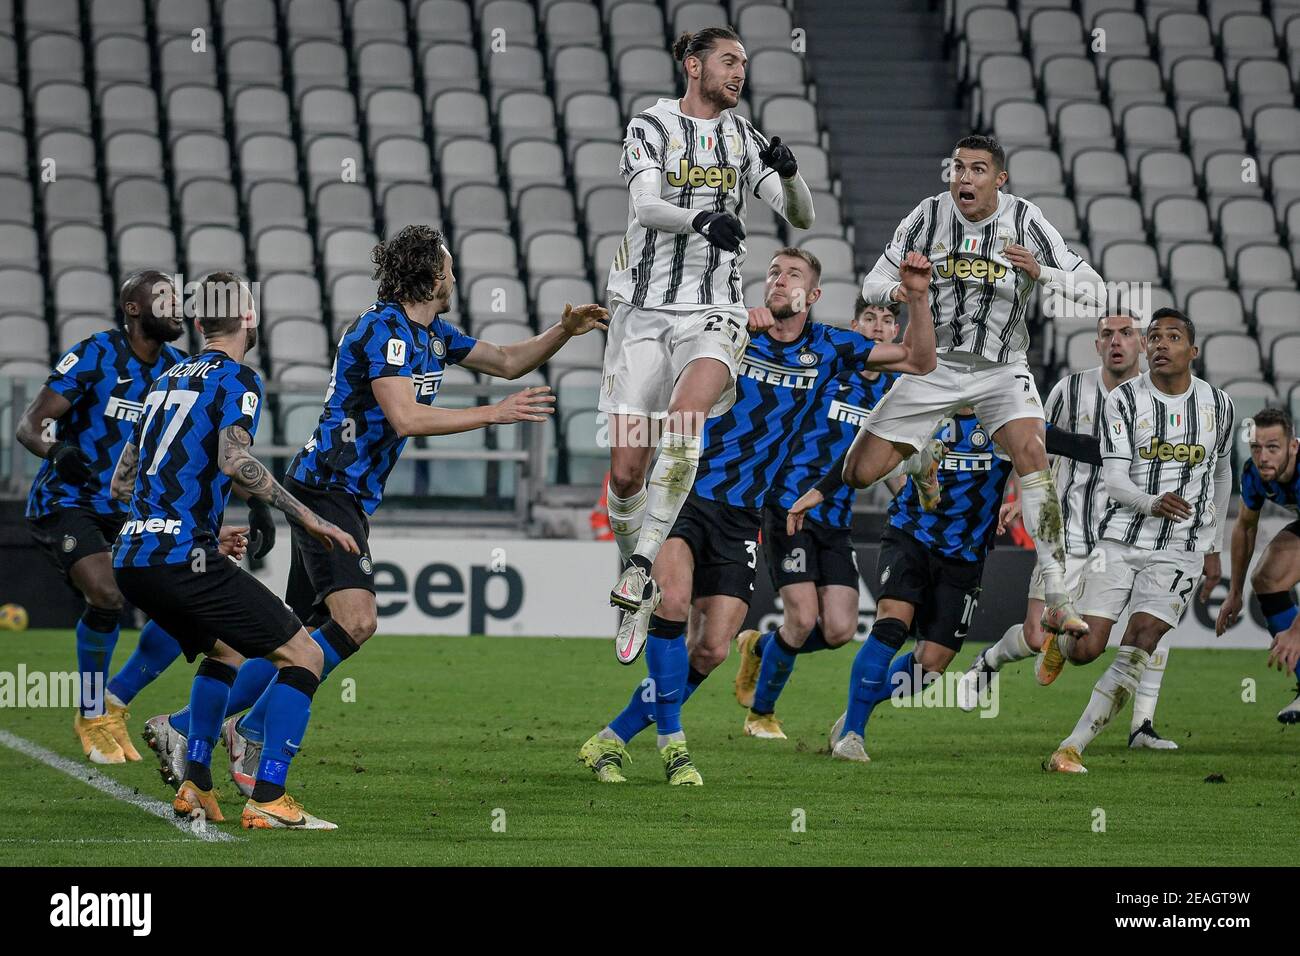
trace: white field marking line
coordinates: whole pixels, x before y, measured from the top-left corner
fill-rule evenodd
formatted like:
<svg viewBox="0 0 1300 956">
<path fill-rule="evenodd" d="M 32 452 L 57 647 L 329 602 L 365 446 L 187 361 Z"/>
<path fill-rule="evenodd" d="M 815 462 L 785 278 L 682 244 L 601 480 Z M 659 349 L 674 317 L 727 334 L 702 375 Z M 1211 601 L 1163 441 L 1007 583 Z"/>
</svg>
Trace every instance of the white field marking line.
<svg viewBox="0 0 1300 956">
<path fill-rule="evenodd" d="M 200 830 L 193 830 L 188 819 L 178 818 L 170 805 L 142 795 L 84 764 L 70 760 L 0 728 L 0 743 L 125 803 L 132 805 L 169 823 L 186 835 L 208 842 L 233 842 L 237 838 L 210 825 Z"/>
<path fill-rule="evenodd" d="M 129 838 L 98 838 L 54 839 L 20 838 L 8 838 L 0 839 L 0 845 L 43 845 L 70 844 L 76 845 L 91 844 L 181 844 L 189 842 L 181 837 L 164 839 L 145 838 L 141 839 Z"/>
</svg>

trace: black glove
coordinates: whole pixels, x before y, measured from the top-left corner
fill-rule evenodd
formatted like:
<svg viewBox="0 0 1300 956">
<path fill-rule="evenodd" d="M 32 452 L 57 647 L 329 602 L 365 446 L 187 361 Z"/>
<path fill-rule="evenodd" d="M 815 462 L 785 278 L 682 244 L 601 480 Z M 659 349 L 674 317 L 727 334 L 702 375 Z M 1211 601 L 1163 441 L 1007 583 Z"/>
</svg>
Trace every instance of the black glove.
<svg viewBox="0 0 1300 956">
<path fill-rule="evenodd" d="M 759 151 L 759 157 L 764 165 L 776 171 L 781 178 L 788 179 L 796 175 L 798 170 L 797 161 L 792 151 L 786 146 L 781 143 L 780 137 L 772 137 L 766 149 Z"/>
<path fill-rule="evenodd" d="M 66 442 L 59 442 L 51 448 L 47 457 L 57 474 L 65 481 L 71 484 L 83 484 L 90 480 L 92 476 L 88 458 L 80 448 Z"/>
<path fill-rule="evenodd" d="M 270 506 L 260 498 L 250 498 L 248 502 L 249 510 L 249 524 L 250 530 L 248 552 L 251 557 L 259 560 L 265 557 L 274 547 L 276 536 L 276 526 L 272 517 Z"/>
<path fill-rule="evenodd" d="M 736 252 L 746 235 L 744 227 L 738 218 L 726 212 L 711 212 L 706 210 L 699 213 L 692 222 L 692 227 L 711 244 L 729 252 Z"/>
</svg>

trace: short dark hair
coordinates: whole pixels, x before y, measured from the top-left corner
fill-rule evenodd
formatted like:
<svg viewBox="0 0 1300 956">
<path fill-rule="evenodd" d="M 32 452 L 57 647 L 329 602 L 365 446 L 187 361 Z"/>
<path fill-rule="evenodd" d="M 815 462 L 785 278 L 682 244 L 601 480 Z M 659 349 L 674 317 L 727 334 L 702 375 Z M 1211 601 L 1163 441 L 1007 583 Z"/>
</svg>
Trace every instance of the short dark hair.
<svg viewBox="0 0 1300 956">
<path fill-rule="evenodd" d="M 738 33 L 729 26 L 707 27 L 695 33 L 684 32 L 677 37 L 672 47 L 673 57 L 682 64 L 689 55 L 703 58 L 714 48 L 719 41 L 726 40 L 741 42 Z"/>
<path fill-rule="evenodd" d="M 440 274 L 445 260 L 445 240 L 440 231 L 430 225 L 406 225 L 396 235 L 374 246 L 371 257 L 375 267 L 372 278 L 378 281 L 378 300 L 390 302 L 402 301 L 424 302 L 434 298 L 435 274 Z"/>
<path fill-rule="evenodd" d="M 227 271 L 214 271 L 205 276 L 200 282 L 199 295 L 194 308 L 204 335 L 223 335 L 233 333 L 243 326 L 243 316 L 253 305 L 251 291 L 242 277 L 235 273 Z"/>
<path fill-rule="evenodd" d="M 1294 422 L 1289 412 L 1284 409 L 1275 407 L 1265 407 L 1253 416 L 1253 422 L 1256 429 L 1263 427 L 1281 427 L 1288 442 L 1295 437 Z"/>
<path fill-rule="evenodd" d="M 872 307 L 872 304 L 867 303 L 860 291 L 855 300 L 853 314 L 854 318 L 859 318 L 868 307 Z M 886 305 L 880 307 L 888 310 L 896 319 L 900 316 L 901 310 L 901 303 L 892 301 Z"/>
<path fill-rule="evenodd" d="M 1004 148 L 994 136 L 982 134 L 971 134 L 960 139 L 953 148 L 953 153 L 958 149 L 968 149 L 985 151 L 991 154 L 996 170 L 1001 171 L 1006 169 L 1006 156 Z"/>
<path fill-rule="evenodd" d="M 1163 307 L 1154 312 L 1148 325 L 1148 335 L 1155 322 L 1161 319 L 1171 318 L 1183 323 L 1190 344 L 1195 345 L 1196 341 L 1196 331 L 1194 323 L 1186 314 L 1175 308 L 1169 307 Z"/>
<path fill-rule="evenodd" d="M 778 249 L 773 255 L 773 259 L 780 256 L 794 257 L 802 260 L 814 271 L 814 281 L 819 281 L 822 273 L 822 267 L 820 261 L 812 252 L 798 247 L 789 246 Z"/>
<path fill-rule="evenodd" d="M 1126 308 L 1121 307 L 1107 311 L 1097 319 L 1097 331 L 1100 335 L 1102 324 L 1109 318 L 1114 317 L 1125 317 L 1131 320 L 1140 329 L 1142 323 L 1140 317 L 1132 311 Z"/>
<path fill-rule="evenodd" d="M 144 312 L 151 305 L 153 297 L 157 294 L 159 283 L 171 283 L 171 277 L 158 270 L 148 269 L 135 272 L 124 280 L 119 290 L 119 306 L 125 317 L 127 304 L 137 304 L 140 312 Z"/>
</svg>

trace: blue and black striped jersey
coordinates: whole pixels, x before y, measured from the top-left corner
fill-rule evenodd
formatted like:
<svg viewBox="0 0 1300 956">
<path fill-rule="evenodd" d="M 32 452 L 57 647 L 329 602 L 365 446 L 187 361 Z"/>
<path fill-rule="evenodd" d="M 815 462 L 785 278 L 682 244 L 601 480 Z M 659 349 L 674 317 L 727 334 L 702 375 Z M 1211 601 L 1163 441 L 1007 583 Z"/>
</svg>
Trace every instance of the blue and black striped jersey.
<svg viewBox="0 0 1300 956">
<path fill-rule="evenodd" d="M 1300 514 L 1300 467 L 1289 482 L 1263 481 L 1253 460 L 1248 458 L 1244 464 L 1241 479 L 1241 502 L 1245 507 L 1257 512 L 1262 509 L 1265 501 L 1270 501 L 1296 514 Z"/>
<path fill-rule="evenodd" d="M 831 386 L 820 390 L 818 402 L 804 429 L 796 436 L 792 451 L 780 476 L 780 505 L 788 510 L 800 496 L 817 484 L 826 472 L 849 448 L 861 427 L 865 425 L 871 411 L 898 378 L 898 373 L 879 373 L 870 381 L 858 369 L 843 371 Z M 808 519 L 829 527 L 848 528 L 856 489 L 842 483 L 830 497 L 808 513 Z"/>
<path fill-rule="evenodd" d="M 936 433 L 948 449 L 939 472 L 941 500 L 934 513 L 922 509 L 911 479 L 893 502 L 890 509 L 890 525 L 908 534 L 934 551 L 947 557 L 970 562 L 982 561 L 992 547 L 1005 486 L 1013 471 L 1012 463 L 995 448 L 992 437 L 980 424 L 974 415 L 958 415 L 944 421 Z"/>
<path fill-rule="evenodd" d="M 48 460 L 42 463 L 30 491 L 26 513 L 28 517 L 41 517 L 66 508 L 83 508 L 103 515 L 122 514 L 125 506 L 111 498 L 110 483 L 118 458 L 142 413 L 144 399 L 161 372 L 184 358 L 184 352 L 164 344 L 157 360 L 149 366 L 136 356 L 124 330 L 110 330 L 93 335 L 74 346 L 51 371 L 45 385 L 70 403 L 71 408 L 56 424 L 56 439 L 77 446 L 86 456 L 93 477 L 81 485 L 70 484 L 57 474 Z"/>
<path fill-rule="evenodd" d="M 238 424 L 254 437 L 261 412 L 262 384 L 256 371 L 237 362 L 220 350 L 207 349 L 165 371 L 146 397 L 142 416 L 132 441 L 138 449 L 138 472 L 127 519 L 113 547 L 114 567 L 142 567 L 193 562 L 196 550 L 215 555 L 221 521 L 231 487 L 231 479 L 220 470 L 219 439 L 223 429 Z"/>
<path fill-rule="evenodd" d="M 432 406 L 440 387 L 446 365 L 462 362 L 478 341 L 438 317 L 426 328 L 411 320 L 398 303 L 377 302 L 350 325 L 340 341 L 321 416 L 314 433 L 289 466 L 288 475 L 310 487 L 348 491 L 369 515 L 373 513 L 382 499 L 385 483 L 407 441 L 387 421 L 370 384 L 375 379 L 396 375 L 412 378 L 417 402 Z"/>
<path fill-rule="evenodd" d="M 762 508 L 769 493 L 777 491 L 779 475 L 785 465 L 794 440 L 805 427 L 822 394 L 844 370 L 863 368 L 874 342 L 856 333 L 809 321 L 801 337 L 790 343 L 780 343 L 764 332 L 754 336 L 742 357 L 737 377 L 735 405 L 727 412 L 708 421 L 704 429 L 700 462 L 693 490 L 698 496 L 739 507 Z"/>
</svg>

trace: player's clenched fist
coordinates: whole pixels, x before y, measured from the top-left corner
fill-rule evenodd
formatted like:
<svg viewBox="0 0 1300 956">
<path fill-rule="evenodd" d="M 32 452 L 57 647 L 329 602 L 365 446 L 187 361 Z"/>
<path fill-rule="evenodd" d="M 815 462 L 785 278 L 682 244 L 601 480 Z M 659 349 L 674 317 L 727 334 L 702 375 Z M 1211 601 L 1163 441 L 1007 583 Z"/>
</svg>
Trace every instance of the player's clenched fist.
<svg viewBox="0 0 1300 956">
<path fill-rule="evenodd" d="M 737 217 L 725 212 L 713 212 L 706 210 L 699 213 L 692 221 L 692 228 L 702 236 L 711 244 L 729 252 L 736 252 L 746 234 L 743 224 Z"/>
<path fill-rule="evenodd" d="M 798 170 L 797 161 L 791 149 L 782 143 L 779 136 L 774 136 L 769 142 L 768 146 L 759 152 L 759 158 L 765 166 L 774 170 L 783 179 L 789 179 L 796 175 Z"/>
<path fill-rule="evenodd" d="M 1192 515 L 1192 509 L 1189 503 L 1180 496 L 1172 492 L 1167 492 L 1156 499 L 1153 505 L 1152 517 L 1161 517 L 1178 522 L 1189 519 Z"/>
<path fill-rule="evenodd" d="M 931 262 L 927 257 L 920 253 L 913 251 L 906 255 L 900 267 L 901 284 L 904 291 L 912 293 L 924 293 L 928 288 L 931 275 Z"/>
<path fill-rule="evenodd" d="M 565 332 L 571 336 L 581 335 L 594 329 L 606 330 L 609 317 L 608 311 L 603 307 L 597 304 L 587 304 L 576 306 L 566 303 L 561 320 Z"/>
<path fill-rule="evenodd" d="M 763 307 L 754 307 L 747 310 L 748 315 L 747 328 L 750 333 L 758 333 L 772 328 L 775 323 L 775 318 L 770 309 Z"/>
<path fill-rule="evenodd" d="M 248 542 L 247 533 L 250 528 L 243 526 L 223 526 L 219 529 L 218 540 L 218 549 L 220 553 L 236 560 L 242 560 L 247 550 Z"/>
<path fill-rule="evenodd" d="M 1284 673 L 1293 673 L 1300 662 L 1300 631 L 1289 629 L 1276 636 L 1269 655 L 1268 666 L 1275 666 Z"/>
<path fill-rule="evenodd" d="M 1041 274 L 1041 267 L 1031 250 L 1024 246 L 1012 243 L 1005 247 L 1004 254 L 1007 259 L 1014 267 L 1023 271 L 1036 282 Z"/>
<path fill-rule="evenodd" d="M 520 422 L 544 422 L 547 416 L 554 414 L 555 397 L 548 386 L 533 386 L 514 393 L 492 407 L 493 411 L 492 424 L 510 424 Z"/>
</svg>

